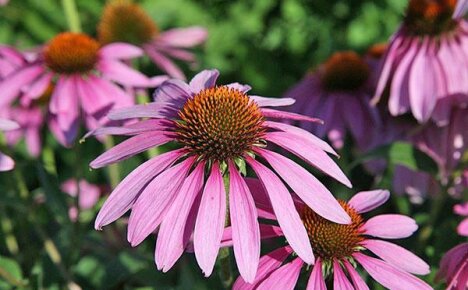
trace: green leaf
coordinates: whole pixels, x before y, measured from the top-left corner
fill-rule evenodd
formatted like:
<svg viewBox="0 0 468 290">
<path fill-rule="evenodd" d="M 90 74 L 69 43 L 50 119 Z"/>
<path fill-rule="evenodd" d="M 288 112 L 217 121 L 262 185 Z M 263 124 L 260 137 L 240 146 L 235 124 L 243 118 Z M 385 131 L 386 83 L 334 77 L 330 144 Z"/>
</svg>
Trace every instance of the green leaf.
<svg viewBox="0 0 468 290">
<path fill-rule="evenodd" d="M 19 287 L 23 287 L 27 285 L 26 281 L 23 281 L 23 276 L 22 271 L 19 265 L 15 260 L 1 256 L 0 257 L 0 275 L 1 279 L 6 281 L 6 283 L 12 286 Z"/>
</svg>

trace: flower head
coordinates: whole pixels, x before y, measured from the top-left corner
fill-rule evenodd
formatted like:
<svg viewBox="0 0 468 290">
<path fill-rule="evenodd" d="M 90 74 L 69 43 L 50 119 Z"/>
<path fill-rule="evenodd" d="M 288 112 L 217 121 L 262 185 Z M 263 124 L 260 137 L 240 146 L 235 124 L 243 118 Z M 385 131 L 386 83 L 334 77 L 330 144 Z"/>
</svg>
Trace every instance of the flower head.
<svg viewBox="0 0 468 290">
<path fill-rule="evenodd" d="M 190 63 L 195 63 L 195 55 L 186 49 L 202 44 L 207 39 L 207 32 L 204 28 L 195 26 L 186 28 L 171 29 L 166 31 L 160 31 L 157 25 L 154 21 L 139 5 L 127 0 L 114 0 L 108 2 L 105 7 L 98 28 L 98 36 L 101 43 L 105 44 L 122 41 L 131 43 L 142 48 L 154 63 L 163 71 L 172 77 L 185 80 L 185 76 L 178 66 L 169 58 L 171 58 Z"/>
<path fill-rule="evenodd" d="M 91 162 L 91 167 L 98 168 L 130 157 L 149 148 L 171 142 L 179 148 L 156 157 L 141 165 L 126 177 L 113 192 L 103 206 L 94 225 L 98 229 L 116 220 L 131 208 L 128 230 L 128 238 L 132 245 L 137 245 L 159 227 L 155 258 L 159 269 L 166 271 L 171 268 L 187 246 L 192 232 L 195 255 L 200 266 L 207 276 L 211 274 L 219 248 L 225 221 L 228 197 L 231 226 L 234 230 L 233 238 L 236 260 L 243 277 L 250 282 L 254 279 L 260 253 L 260 240 L 257 213 L 251 193 L 241 173 L 247 165 L 251 167 L 266 188 L 279 222 L 295 251 L 309 264 L 314 261 L 306 230 L 294 205 L 292 197 L 280 177 L 295 191 L 299 197 L 322 217 L 344 224 L 351 222 L 349 216 L 329 192 L 313 175 L 293 161 L 267 148 L 271 144 L 279 145 L 349 187 L 348 180 L 326 152 L 335 153 L 330 146 L 310 133 L 298 128 L 271 120 L 281 118 L 315 122 L 318 120 L 296 114 L 265 108 L 292 104 L 292 99 L 273 99 L 247 94 L 251 87 L 236 83 L 225 85 L 215 85 L 219 74 L 217 70 L 207 70 L 196 75 L 189 84 L 176 80 L 166 81 L 155 93 L 155 102 L 112 111 L 108 117 L 115 120 L 131 118 L 149 118 L 128 126 L 100 128 L 94 131 L 94 135 L 111 134 L 128 135 L 132 137 L 106 152 Z M 305 185 L 314 188 L 313 193 L 304 191 Z M 274 171 L 265 166 L 262 162 L 270 165 Z"/>
<path fill-rule="evenodd" d="M 369 275 L 385 287 L 392 289 L 433 289 L 429 286 L 409 273 L 422 275 L 429 274 L 429 266 L 419 258 L 405 249 L 395 244 L 371 237 L 390 239 L 406 238 L 416 231 L 417 226 L 414 220 L 406 216 L 394 214 L 382 214 L 366 220 L 362 215 L 385 203 L 389 196 L 389 191 L 375 190 L 357 193 L 349 202 L 340 201 L 341 205 L 351 218 L 352 222 L 348 224 L 336 224 L 319 216 L 311 209 L 300 201 L 296 201 L 296 206 L 300 213 L 301 219 L 307 230 L 308 237 L 316 256 L 316 261 L 310 273 L 307 287 L 311 289 L 327 289 L 325 280 L 333 281 L 334 289 L 369 289 L 356 270 L 357 262 L 369 273 Z M 253 283 L 246 283 L 242 277 L 238 278 L 234 285 L 233 289 L 294 289 L 304 263 L 302 259 L 294 254 L 294 250 L 288 245 L 263 256 L 260 260 L 258 274 Z M 262 218 L 275 220 L 275 216 L 268 201 L 265 194 L 254 179 L 249 182 Z M 260 225 L 262 238 L 266 239 L 283 236 L 282 229 L 270 223 Z M 225 231 L 223 238 L 223 246 L 231 245 L 231 228 Z M 379 258 L 374 258 L 366 255 L 367 250 Z"/>
<path fill-rule="evenodd" d="M 13 169 L 15 164 L 13 160 L 8 156 L 0 152 L 0 171 L 8 171 Z M 15 130 L 19 128 L 18 124 L 12 121 L 4 119 L 0 119 L 0 131 L 8 131 Z"/>
</svg>

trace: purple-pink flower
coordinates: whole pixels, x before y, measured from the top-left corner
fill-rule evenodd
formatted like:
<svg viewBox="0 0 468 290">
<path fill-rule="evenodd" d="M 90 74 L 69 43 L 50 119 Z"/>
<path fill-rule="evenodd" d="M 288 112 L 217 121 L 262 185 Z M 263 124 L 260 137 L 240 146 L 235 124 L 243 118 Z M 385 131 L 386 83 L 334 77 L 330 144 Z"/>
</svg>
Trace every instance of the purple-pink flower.
<svg viewBox="0 0 468 290">
<path fill-rule="evenodd" d="M 13 160 L 8 156 L 0 152 L 0 171 L 8 171 L 13 169 L 15 164 Z M 5 119 L 0 119 L 0 131 L 8 131 L 15 130 L 19 128 L 18 124 L 12 121 Z"/>
<path fill-rule="evenodd" d="M 134 97 L 128 94 L 118 85 L 133 87 L 144 87 L 155 86 L 166 80 L 166 76 L 155 77 L 151 79 L 126 65 L 123 61 L 142 55 L 142 49 L 131 45 L 122 43 L 115 43 L 101 47 L 97 42 L 85 34 L 66 32 L 57 35 L 34 55 L 27 58 L 22 54 L 10 48 L 2 48 L 3 53 L 8 53 L 6 57 L 15 58 L 20 65 L 6 74 L 0 84 L 2 95 L 0 102 L 0 107 L 5 107 L 10 105 L 17 99 L 23 113 L 17 116 L 27 122 L 21 122 L 23 127 L 33 127 L 37 122 L 38 118 L 30 119 L 35 124 L 28 124 L 28 114 L 37 114 L 37 109 L 46 104 L 45 113 L 49 128 L 54 134 L 58 141 L 69 147 L 76 137 L 81 117 L 89 129 L 94 129 L 107 121 L 104 117 L 110 108 L 126 106 L 134 104 Z"/>
<path fill-rule="evenodd" d="M 171 143 L 178 148 L 153 158 L 141 165 L 132 172 L 118 185 L 104 204 L 97 217 L 95 224 L 97 230 L 114 221 L 131 209 L 128 227 L 128 239 L 134 247 L 159 228 L 155 254 L 157 268 L 167 272 L 182 254 L 193 234 L 195 256 L 206 276 L 211 274 L 219 248 L 228 209 L 233 230 L 234 253 L 241 274 L 248 281 L 253 281 L 257 268 L 260 252 L 260 236 L 257 211 L 250 191 L 241 173 L 247 165 L 254 171 L 266 189 L 279 222 L 294 251 L 307 263 L 311 264 L 314 259 L 306 230 L 294 206 L 294 202 L 285 184 L 289 185 L 303 201 L 320 215 L 335 222 L 345 224 L 350 222 L 350 218 L 325 186 L 309 172 L 295 162 L 271 150 L 267 146 L 278 145 L 347 186 L 351 186 L 347 178 L 327 153 L 336 154 L 328 144 L 302 129 L 275 121 L 282 118 L 318 122 L 312 118 L 269 108 L 290 105 L 294 100 L 267 98 L 248 94 L 250 86 L 237 83 L 225 85 L 216 85 L 219 72 L 215 70 L 205 70 L 195 76 L 188 84 L 176 79 L 164 82 L 155 92 L 155 102 L 112 111 L 108 117 L 113 120 L 124 120 L 130 118 L 146 118 L 140 122 L 124 126 L 101 128 L 94 131 L 94 135 L 111 134 L 132 136 L 90 162 L 92 168 L 98 168 L 120 161 L 155 146 Z M 273 171 L 263 164 L 269 164 Z"/>
<path fill-rule="evenodd" d="M 290 111 L 309 116 L 315 116 L 323 120 L 324 124 L 319 125 L 308 122 L 300 122 L 299 125 L 304 129 L 312 132 L 320 137 L 327 137 L 335 148 L 341 149 L 348 131 L 360 148 L 364 147 L 373 139 L 369 126 L 377 126 L 379 121 L 376 109 L 370 106 L 370 66 L 363 58 L 351 51 L 334 53 L 318 70 L 305 76 L 303 80 L 288 91 L 285 95 L 296 100 Z"/>
<path fill-rule="evenodd" d="M 69 207 L 69 216 L 72 221 L 76 221 L 78 216 L 78 211 L 90 209 L 95 206 L 99 199 L 101 193 L 101 189 L 98 185 L 88 183 L 87 181 L 83 179 L 79 180 L 79 182 L 75 179 L 69 179 L 62 183 L 61 188 L 62 191 L 70 195 L 70 196 L 78 198 L 78 203 L 79 209 L 75 206 Z"/>
<path fill-rule="evenodd" d="M 195 54 L 187 50 L 205 42 L 208 35 L 206 28 L 197 26 L 182 28 L 171 29 L 163 32 L 159 31 L 158 27 L 151 17 L 137 4 L 129 1 L 114 1 L 108 2 L 104 9 L 98 28 L 98 37 L 101 43 L 106 44 L 114 42 L 127 42 L 141 47 L 153 62 L 163 71 L 172 77 L 185 80 L 185 76 L 181 69 L 177 66 L 171 58 L 192 64 L 196 62 Z"/>
<path fill-rule="evenodd" d="M 457 230 L 458 234 L 462 235 L 463 236 L 467 236 L 468 238 L 468 202 L 466 202 L 459 204 L 455 205 L 454 210 L 455 213 L 459 215 L 464 217 L 463 221 L 458 225 Z"/>
<path fill-rule="evenodd" d="M 417 256 L 396 244 L 375 238 L 392 239 L 397 239 L 409 237 L 416 231 L 418 227 L 413 219 L 403 215 L 395 214 L 382 214 L 365 220 L 362 214 L 366 213 L 385 203 L 389 196 L 389 192 L 384 190 L 375 190 L 357 193 L 349 202 L 340 201 L 341 205 L 351 218 L 353 223 L 347 225 L 337 224 L 322 218 L 306 205 L 296 200 L 296 206 L 300 214 L 301 219 L 305 226 L 316 257 L 314 267 L 304 267 L 304 261 L 294 253 L 294 249 L 288 244 L 261 257 L 256 278 L 252 283 L 248 283 L 240 276 L 234 284 L 233 289 L 294 289 L 303 268 L 309 275 L 307 289 L 321 290 L 327 289 L 326 280 L 333 284 L 333 289 L 369 289 L 356 269 L 359 263 L 369 275 L 386 288 L 403 290 L 412 289 L 433 289 L 428 285 L 411 274 L 425 275 L 430 272 L 429 266 Z M 256 180 L 249 180 L 249 185 L 259 208 L 260 217 L 269 220 L 276 220 L 266 194 Z M 262 239 L 268 239 L 284 236 L 282 229 L 271 223 L 260 225 Z M 232 231 L 229 227 L 225 232 L 223 238 L 223 246 L 229 246 L 232 242 Z M 377 258 L 370 256 L 367 252 L 376 256 Z"/>
<path fill-rule="evenodd" d="M 463 19 L 451 19 L 456 1 L 448 0 L 410 0 L 405 18 L 401 26 L 392 38 L 382 64 L 374 102 L 378 102 L 389 89 L 388 106 L 390 113 L 395 116 L 411 111 L 414 117 L 421 123 L 426 122 L 431 118 L 440 123 L 446 123 L 448 117 L 443 113 L 447 104 L 438 102 L 447 97 L 461 94 L 466 96 L 468 92 L 468 50 L 468 23 Z M 467 97 L 462 100 L 467 104 Z"/>
<path fill-rule="evenodd" d="M 441 260 L 439 270 L 437 274 L 437 279 L 444 279 L 447 284 L 446 290 L 464 290 L 468 288 L 468 243 L 463 243 L 448 251 Z"/>
</svg>

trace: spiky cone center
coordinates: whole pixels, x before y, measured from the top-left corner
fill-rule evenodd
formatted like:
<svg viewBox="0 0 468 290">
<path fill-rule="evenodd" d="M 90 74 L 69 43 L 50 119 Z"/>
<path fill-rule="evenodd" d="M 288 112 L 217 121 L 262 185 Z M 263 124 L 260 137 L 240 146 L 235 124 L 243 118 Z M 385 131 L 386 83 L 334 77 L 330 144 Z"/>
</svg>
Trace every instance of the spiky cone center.
<svg viewBox="0 0 468 290">
<path fill-rule="evenodd" d="M 93 70 L 98 60 L 99 44 L 92 38 L 84 34 L 80 33 L 65 32 L 57 35 L 46 45 L 44 52 L 44 57 L 47 67 L 56 73 L 65 74 L 86 73 Z"/>
<path fill-rule="evenodd" d="M 264 118 L 257 104 L 241 91 L 224 86 L 220 86 L 202 90 L 197 94 L 187 101 L 179 113 L 180 120 L 176 124 L 177 140 L 192 154 L 198 156 L 201 160 L 222 161 L 232 160 L 252 151 L 253 147 L 262 144 L 265 129 L 263 125 Z"/>
<path fill-rule="evenodd" d="M 365 61 L 357 54 L 351 51 L 346 51 L 344 52 L 338 52 L 332 55 L 326 62 L 323 67 L 323 72 L 321 76 L 321 82 L 324 89 L 331 91 L 350 91 L 358 89 L 362 87 L 368 79 L 370 72 L 369 68 Z"/>
<path fill-rule="evenodd" d="M 137 45 L 141 45 L 150 42 L 158 33 L 158 28 L 156 24 L 152 19 L 139 5 L 126 0 L 116 0 L 108 2 L 104 9 L 97 29 L 98 33 L 98 39 L 102 44 L 106 44 L 114 42 L 125 42 Z"/>
<path fill-rule="evenodd" d="M 301 219 L 307 231 L 311 245 L 316 255 L 324 261 L 331 261 L 334 259 L 341 259 L 349 257 L 360 248 L 360 244 L 364 239 L 359 229 L 364 222 L 363 218 L 353 208 L 343 201 L 340 200 L 339 203 L 351 218 L 352 222 L 351 224 L 338 224 L 330 221 L 320 216 L 307 206 L 304 206 L 300 213 Z"/>
<path fill-rule="evenodd" d="M 456 4 L 456 0 L 411 0 L 408 5 L 404 22 L 407 33 L 417 36 L 424 36 L 428 35 L 433 36 L 439 35 L 445 32 L 453 30 L 457 26 L 457 21 L 453 20 L 452 17 Z"/>
<path fill-rule="evenodd" d="M 366 55 L 371 57 L 375 59 L 380 59 L 385 53 L 388 47 L 388 43 L 382 42 L 384 43 L 377 43 L 368 48 Z"/>
</svg>

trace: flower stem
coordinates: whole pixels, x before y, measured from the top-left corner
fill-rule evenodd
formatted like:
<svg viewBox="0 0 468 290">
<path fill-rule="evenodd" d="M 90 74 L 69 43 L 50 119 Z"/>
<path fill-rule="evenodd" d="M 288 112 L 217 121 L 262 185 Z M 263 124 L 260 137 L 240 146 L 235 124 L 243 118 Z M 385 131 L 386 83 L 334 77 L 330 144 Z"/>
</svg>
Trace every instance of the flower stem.
<svg viewBox="0 0 468 290">
<path fill-rule="evenodd" d="M 229 247 L 225 247 L 220 249 L 218 257 L 220 268 L 219 274 L 223 285 L 228 290 L 233 281 L 231 265 L 230 256 L 230 251 Z M 223 177 L 226 194 L 226 208 L 225 227 L 230 226 L 230 222 L 229 199 L 229 175 L 227 171 Z"/>
<path fill-rule="evenodd" d="M 62 0 L 62 5 L 64 13 L 68 23 L 69 30 L 72 32 L 80 32 L 82 31 L 81 26 L 81 24 L 78 11 L 74 0 Z"/>
</svg>

